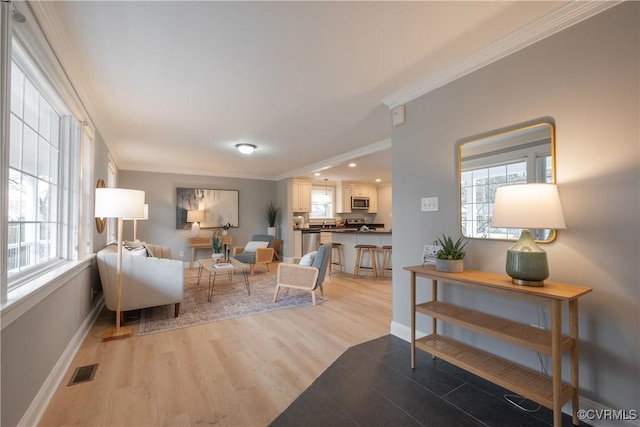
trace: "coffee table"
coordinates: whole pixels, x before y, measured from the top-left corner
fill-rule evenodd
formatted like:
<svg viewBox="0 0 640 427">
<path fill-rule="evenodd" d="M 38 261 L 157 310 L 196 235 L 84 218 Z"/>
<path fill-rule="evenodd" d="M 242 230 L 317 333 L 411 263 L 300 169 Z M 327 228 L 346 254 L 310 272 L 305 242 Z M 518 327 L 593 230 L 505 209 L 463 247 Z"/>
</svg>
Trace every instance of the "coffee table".
<svg viewBox="0 0 640 427">
<path fill-rule="evenodd" d="M 223 266 L 215 262 L 210 258 L 208 259 L 200 259 L 197 261 L 200 266 L 198 272 L 198 284 L 200 283 L 200 279 L 202 275 L 203 269 L 209 272 L 208 289 L 208 301 L 212 301 L 215 282 L 217 275 L 226 273 L 229 281 L 231 284 L 233 278 L 234 272 L 238 271 L 242 273 L 244 281 L 248 294 L 250 296 L 249 277 L 249 270 L 250 266 L 231 257 L 228 262 L 224 262 L 224 268 L 218 268 Z"/>
</svg>

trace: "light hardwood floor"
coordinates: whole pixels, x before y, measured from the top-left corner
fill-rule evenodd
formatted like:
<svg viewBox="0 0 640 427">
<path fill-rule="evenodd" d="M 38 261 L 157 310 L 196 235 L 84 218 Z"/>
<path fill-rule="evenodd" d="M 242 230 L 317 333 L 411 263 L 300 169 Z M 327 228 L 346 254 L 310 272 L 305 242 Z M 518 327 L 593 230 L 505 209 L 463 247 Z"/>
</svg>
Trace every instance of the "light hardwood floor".
<svg viewBox="0 0 640 427">
<path fill-rule="evenodd" d="M 350 274 L 334 274 L 326 278 L 324 286 L 325 301 L 318 305 L 284 310 L 138 337 L 136 323 L 132 338 L 102 343 L 102 331 L 113 324 L 113 315 L 108 311 L 96 322 L 75 358 L 70 369 L 41 420 L 40 426 L 180 426 L 201 425 L 224 426 L 266 426 L 273 420 L 349 347 L 388 334 L 392 317 L 391 298 L 391 279 L 352 279 Z M 90 382 L 66 386 L 77 367 L 99 363 L 95 378 Z"/>
</svg>

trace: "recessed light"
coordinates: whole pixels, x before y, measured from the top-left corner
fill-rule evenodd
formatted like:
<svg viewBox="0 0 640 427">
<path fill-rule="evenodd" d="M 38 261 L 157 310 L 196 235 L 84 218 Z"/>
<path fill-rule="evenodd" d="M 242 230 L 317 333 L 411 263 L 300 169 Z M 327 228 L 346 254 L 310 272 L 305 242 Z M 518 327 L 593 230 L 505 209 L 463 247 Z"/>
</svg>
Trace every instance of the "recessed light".
<svg viewBox="0 0 640 427">
<path fill-rule="evenodd" d="M 351 163 L 347 166 L 352 167 L 356 167 L 357 166 L 356 163 Z"/>
<path fill-rule="evenodd" d="M 315 175 L 313 176 L 321 176 L 321 173 L 317 172 L 313 174 Z"/>
<path fill-rule="evenodd" d="M 244 143 L 240 143 L 235 145 L 236 148 L 243 154 L 248 155 L 252 153 L 257 147 L 257 146 L 253 144 Z"/>
<path fill-rule="evenodd" d="M 381 182 L 381 179 L 380 178 L 376 178 L 375 181 L 376 182 Z"/>
</svg>

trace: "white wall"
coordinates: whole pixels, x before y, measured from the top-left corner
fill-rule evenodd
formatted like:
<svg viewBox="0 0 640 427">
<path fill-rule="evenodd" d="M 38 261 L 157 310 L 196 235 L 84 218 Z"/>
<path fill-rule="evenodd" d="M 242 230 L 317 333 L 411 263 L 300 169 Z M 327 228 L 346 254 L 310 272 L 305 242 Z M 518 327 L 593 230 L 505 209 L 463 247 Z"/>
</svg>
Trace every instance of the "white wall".
<svg viewBox="0 0 640 427">
<path fill-rule="evenodd" d="M 639 67 L 640 61 L 639 6 L 638 2 L 627 2 L 406 104 L 407 123 L 393 128 L 393 163 L 394 265 L 419 265 L 423 245 L 442 233 L 459 236 L 456 144 L 460 139 L 545 117 L 556 122 L 557 150 L 557 179 L 567 227 L 559 232 L 556 242 L 543 247 L 548 253 L 552 280 L 593 287 L 593 292 L 580 299 L 580 374 L 581 396 L 612 408 L 637 410 L 640 399 L 640 316 L 639 254 L 640 232 Z M 529 323 L 537 323 L 541 312 L 549 319 L 548 308 L 535 306 L 529 301 L 516 301 L 464 290 L 442 292 L 445 298 Z M 468 244 L 467 268 L 503 272 L 507 242 L 475 241 Z M 456 337 L 538 369 L 536 354 L 454 328 L 446 328 Z M 408 273 L 396 267 L 393 272 L 393 325 L 410 326 Z M 419 198 L 438 195 L 440 211 L 432 213 L 420 213 Z M 430 333 L 430 323 L 422 318 L 417 325 L 420 330 Z M 563 377 L 569 380 L 566 359 Z M 418 297 L 428 299 L 425 291 Z"/>
</svg>

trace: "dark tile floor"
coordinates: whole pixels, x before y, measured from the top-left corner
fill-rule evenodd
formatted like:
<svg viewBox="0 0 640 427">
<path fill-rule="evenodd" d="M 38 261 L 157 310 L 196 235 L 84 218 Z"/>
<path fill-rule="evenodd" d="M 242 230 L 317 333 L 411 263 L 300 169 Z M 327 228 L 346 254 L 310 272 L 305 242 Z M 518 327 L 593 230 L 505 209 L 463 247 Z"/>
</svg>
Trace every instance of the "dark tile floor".
<svg viewBox="0 0 640 427">
<path fill-rule="evenodd" d="M 470 426 L 503 426 L 507 427 L 524 426 L 552 426 L 552 410 L 542 407 L 535 412 L 524 412 L 505 400 L 504 395 L 510 392 L 448 363 L 442 360 L 434 360 L 427 353 L 417 350 L 416 370 L 410 369 L 410 344 L 392 335 L 388 335 L 350 348 L 334 363 L 272 423 L 271 427 L 328 426 L 442 426 L 447 427 Z M 571 417 L 563 413 L 563 426 L 572 426 Z M 538 406 L 527 400 L 522 406 L 534 409 Z"/>
</svg>

